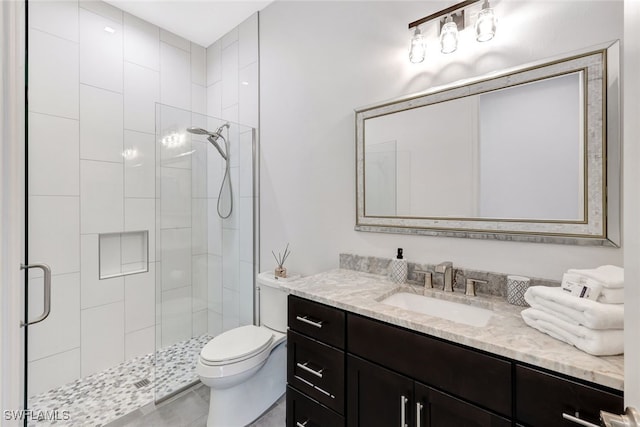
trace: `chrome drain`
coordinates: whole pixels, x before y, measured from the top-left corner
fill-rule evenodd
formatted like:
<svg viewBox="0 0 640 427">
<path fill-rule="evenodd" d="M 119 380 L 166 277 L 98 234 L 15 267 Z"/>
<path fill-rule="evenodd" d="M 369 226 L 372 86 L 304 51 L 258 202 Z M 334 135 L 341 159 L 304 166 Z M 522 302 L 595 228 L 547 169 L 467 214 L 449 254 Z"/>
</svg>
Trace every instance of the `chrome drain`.
<svg viewBox="0 0 640 427">
<path fill-rule="evenodd" d="M 134 383 L 134 386 L 139 389 L 147 386 L 151 384 L 151 383 L 148 379 L 144 379 Z"/>
</svg>

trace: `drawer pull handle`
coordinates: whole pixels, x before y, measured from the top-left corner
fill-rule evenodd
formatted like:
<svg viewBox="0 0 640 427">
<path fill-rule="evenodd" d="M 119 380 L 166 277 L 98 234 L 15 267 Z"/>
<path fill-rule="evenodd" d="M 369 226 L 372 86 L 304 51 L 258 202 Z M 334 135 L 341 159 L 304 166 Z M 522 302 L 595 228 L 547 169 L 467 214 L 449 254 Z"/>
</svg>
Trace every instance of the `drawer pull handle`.
<svg viewBox="0 0 640 427">
<path fill-rule="evenodd" d="M 314 375 L 318 377 L 319 378 L 323 378 L 323 374 L 324 368 L 317 371 L 308 367 L 308 362 L 300 363 L 298 361 L 297 366 L 305 371 Z"/>
<path fill-rule="evenodd" d="M 302 422 L 296 422 L 296 427 L 306 427 L 307 423 L 308 423 L 309 419 L 305 420 L 305 421 L 301 423 Z"/>
<path fill-rule="evenodd" d="M 600 427 L 597 425 L 589 422 L 578 418 L 579 414 L 580 413 L 576 412 L 576 416 L 574 416 L 564 413 L 562 415 L 563 418 L 577 424 L 587 427 Z"/>
<path fill-rule="evenodd" d="M 408 401 L 408 400 L 403 394 L 400 398 L 401 412 L 401 420 L 400 427 L 408 427 L 406 423 L 406 405 Z"/>
<path fill-rule="evenodd" d="M 323 325 L 323 321 L 318 321 L 318 322 L 311 320 L 306 316 L 296 316 L 296 319 L 304 323 L 306 323 L 313 326 L 318 328 L 322 328 Z"/>
<path fill-rule="evenodd" d="M 308 381 L 297 375 L 293 377 L 298 380 L 312 388 L 322 393 L 328 397 L 332 398 L 330 399 L 335 399 L 335 395 L 334 395 L 319 387 Z"/>
<path fill-rule="evenodd" d="M 422 427 L 421 417 L 422 415 L 423 407 L 422 403 L 418 402 L 416 404 L 416 427 Z"/>
</svg>

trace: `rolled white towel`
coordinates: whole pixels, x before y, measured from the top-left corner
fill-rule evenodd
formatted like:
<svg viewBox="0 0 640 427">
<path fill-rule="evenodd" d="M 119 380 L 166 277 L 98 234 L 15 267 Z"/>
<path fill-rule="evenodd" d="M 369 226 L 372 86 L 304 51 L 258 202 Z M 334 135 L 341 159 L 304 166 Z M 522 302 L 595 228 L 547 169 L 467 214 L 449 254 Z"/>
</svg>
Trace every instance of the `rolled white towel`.
<svg viewBox="0 0 640 427">
<path fill-rule="evenodd" d="M 590 300 L 569 295 L 564 292 L 561 288 L 557 287 L 534 286 L 528 288 L 524 296 L 527 303 L 532 307 L 544 311 L 572 324 L 584 326 L 588 328 L 601 330 L 608 329 L 623 329 L 624 323 L 624 304 L 605 304 Z"/>
<path fill-rule="evenodd" d="M 598 297 L 597 301 L 606 304 L 624 304 L 624 288 L 603 288 L 599 296 Z"/>
<path fill-rule="evenodd" d="M 607 288 L 622 288 L 624 285 L 624 269 L 620 267 L 612 265 L 606 265 L 591 269 L 569 269 L 567 273 L 576 274 L 593 279 L 600 283 L 603 286 Z"/>
<path fill-rule="evenodd" d="M 618 329 L 610 330 L 593 330 L 582 326 L 578 326 L 564 321 L 541 310 L 533 308 L 529 308 L 522 311 L 521 315 L 524 321 L 530 326 L 557 339 L 572 345 L 583 351 L 596 356 L 616 355 L 624 353 L 624 335 L 623 330 Z"/>
</svg>

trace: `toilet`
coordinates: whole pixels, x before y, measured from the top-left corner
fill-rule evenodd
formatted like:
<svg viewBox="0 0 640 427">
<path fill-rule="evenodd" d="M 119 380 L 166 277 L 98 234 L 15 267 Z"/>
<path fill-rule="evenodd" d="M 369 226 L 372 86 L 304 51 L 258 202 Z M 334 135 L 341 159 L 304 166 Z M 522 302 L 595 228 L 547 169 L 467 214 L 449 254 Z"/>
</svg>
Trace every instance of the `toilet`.
<svg viewBox="0 0 640 427">
<path fill-rule="evenodd" d="M 239 427 L 248 425 L 259 417 L 286 392 L 286 338 L 287 316 L 287 292 L 282 289 L 272 273 L 260 273 L 257 278 L 257 283 L 260 289 L 260 326 L 251 325 L 238 327 L 218 335 L 205 345 L 200 354 L 196 367 L 196 371 L 201 381 L 210 388 L 210 404 L 207 422 L 207 427 Z"/>
</svg>

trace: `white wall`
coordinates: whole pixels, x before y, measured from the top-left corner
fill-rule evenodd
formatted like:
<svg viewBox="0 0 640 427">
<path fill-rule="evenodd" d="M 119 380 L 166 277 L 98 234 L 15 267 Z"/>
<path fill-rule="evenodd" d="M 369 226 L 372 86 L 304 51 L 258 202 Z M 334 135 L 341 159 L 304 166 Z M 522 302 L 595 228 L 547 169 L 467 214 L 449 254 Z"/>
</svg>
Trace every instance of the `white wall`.
<svg viewBox="0 0 640 427">
<path fill-rule="evenodd" d="M 622 249 L 507 242 L 355 232 L 355 187 L 354 108 L 423 90 L 427 88 L 572 51 L 622 37 L 622 2 L 566 1 L 504 1 L 495 3 L 500 25 L 495 40 L 482 44 L 471 41 L 469 28 L 462 33 L 459 51 L 449 55 L 438 54 L 433 25 L 425 29 L 428 39 L 427 58 L 423 64 L 413 65 L 406 59 L 410 34 L 406 24 L 441 9 L 442 3 L 422 2 L 275 2 L 261 12 L 260 36 L 261 186 L 261 271 L 273 268 L 271 252 L 291 242 L 290 269 L 310 274 L 338 266 L 338 253 L 345 252 L 392 257 L 396 247 L 404 247 L 408 260 L 424 262 L 452 261 L 463 267 L 557 279 L 568 267 L 585 267 L 607 263 L 622 264 Z"/>
</svg>

